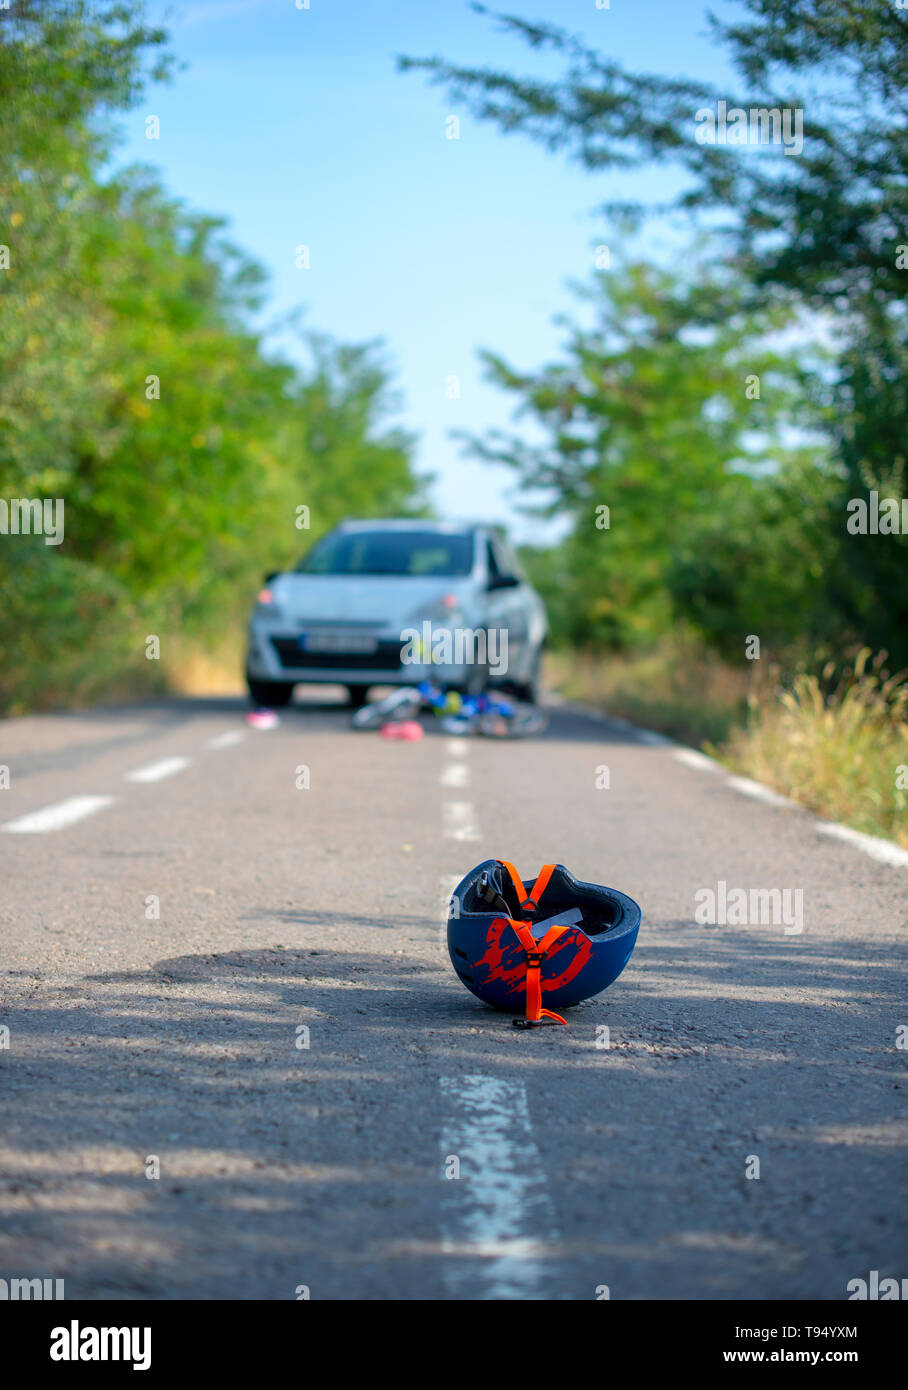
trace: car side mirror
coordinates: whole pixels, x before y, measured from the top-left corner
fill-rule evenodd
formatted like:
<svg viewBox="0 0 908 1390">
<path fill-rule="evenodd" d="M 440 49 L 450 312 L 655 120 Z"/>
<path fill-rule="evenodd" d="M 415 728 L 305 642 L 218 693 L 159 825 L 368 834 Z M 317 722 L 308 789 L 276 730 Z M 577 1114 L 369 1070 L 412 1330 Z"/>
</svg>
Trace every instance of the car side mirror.
<svg viewBox="0 0 908 1390">
<path fill-rule="evenodd" d="M 501 590 L 518 587 L 520 583 L 518 576 L 503 574 L 490 576 L 487 585 L 487 591 Z"/>
</svg>

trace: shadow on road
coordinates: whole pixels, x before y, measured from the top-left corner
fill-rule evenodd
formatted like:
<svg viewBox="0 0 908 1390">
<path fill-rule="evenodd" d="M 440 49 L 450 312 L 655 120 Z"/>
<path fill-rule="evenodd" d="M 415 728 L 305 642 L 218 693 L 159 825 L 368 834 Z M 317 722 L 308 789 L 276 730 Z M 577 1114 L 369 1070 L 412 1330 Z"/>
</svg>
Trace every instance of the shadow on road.
<svg viewBox="0 0 908 1390">
<path fill-rule="evenodd" d="M 666 1242 L 690 1239 L 690 1279 L 709 1282 L 722 1250 L 726 1279 L 716 1296 L 744 1295 L 841 1297 L 791 1253 L 810 1244 L 864 1268 L 867 1231 L 854 1231 L 846 1199 L 817 1219 L 817 1192 L 890 1191 L 898 1158 L 892 1135 L 904 1058 L 894 1048 L 904 976 L 891 948 L 843 937 L 831 943 L 676 925 L 678 943 L 641 944 L 622 980 L 602 997 L 569 1012 L 570 1027 L 524 1033 L 465 993 L 443 966 L 397 952 L 275 949 L 177 956 L 138 972 L 105 972 L 58 990 L 23 979 L 21 1005 L 3 1012 L 11 1028 L 11 1050 L 1 1054 L 7 1111 L 0 1178 L 3 1266 L 66 1277 L 68 1297 L 293 1297 L 297 1284 L 311 1284 L 323 1297 L 439 1297 L 439 1076 L 489 1072 L 526 1089 L 548 1168 L 567 1179 L 560 1200 L 604 1214 L 616 1192 L 638 1214 L 591 1225 L 569 1254 L 575 1271 L 588 1261 L 630 1262 L 665 1297 Z M 755 1147 L 777 1166 L 759 1204 L 742 1178 L 743 1156 Z M 791 1225 L 788 1245 L 767 1236 L 782 1202 Z M 878 1229 L 873 1260 L 882 1259 L 897 1233 Z M 606 1023 L 611 1034 L 609 1050 L 598 1049 L 596 1027 Z M 641 1229 L 632 1258 L 624 1251 L 636 1222 Z M 402 926 L 394 920 L 359 919 L 369 928 Z M 318 914 L 277 913 L 284 921 L 313 920 Z M 160 1178 L 145 1177 L 152 1155 L 160 1161 Z M 682 1280 L 674 1296 L 694 1296 Z"/>
</svg>

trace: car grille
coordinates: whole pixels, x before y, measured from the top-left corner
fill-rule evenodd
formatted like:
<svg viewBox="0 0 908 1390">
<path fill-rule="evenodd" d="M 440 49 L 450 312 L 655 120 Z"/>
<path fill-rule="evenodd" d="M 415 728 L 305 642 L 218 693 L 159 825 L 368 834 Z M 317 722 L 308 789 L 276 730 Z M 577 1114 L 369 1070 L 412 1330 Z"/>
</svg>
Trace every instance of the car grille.
<svg viewBox="0 0 908 1390">
<path fill-rule="evenodd" d="M 321 629 L 329 629 L 333 630 L 347 628 L 357 631 L 376 630 L 388 626 L 384 620 L 375 620 L 332 618 L 327 619 L 317 618 L 310 618 L 293 613 L 293 618 L 304 630 Z"/>
<path fill-rule="evenodd" d="M 401 665 L 402 644 L 400 640 L 379 641 L 376 651 L 369 653 L 308 652 L 301 650 L 295 638 L 271 638 L 272 644 L 283 667 L 289 669 L 301 669 L 308 668 L 330 670 L 398 670 Z"/>
</svg>

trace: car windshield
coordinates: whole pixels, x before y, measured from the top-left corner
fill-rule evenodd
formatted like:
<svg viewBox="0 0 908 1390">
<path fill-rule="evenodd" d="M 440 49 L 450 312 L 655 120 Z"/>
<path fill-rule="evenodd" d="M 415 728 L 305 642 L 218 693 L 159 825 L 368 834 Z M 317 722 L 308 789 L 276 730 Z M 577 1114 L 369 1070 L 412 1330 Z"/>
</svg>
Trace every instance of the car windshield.
<svg viewBox="0 0 908 1390">
<path fill-rule="evenodd" d="M 318 542 L 298 566 L 298 572 L 328 575 L 385 575 L 417 577 L 452 577 L 469 575 L 473 559 L 473 541 L 471 533 L 450 533 L 434 531 L 398 530 L 356 531 L 334 532 Z"/>
</svg>

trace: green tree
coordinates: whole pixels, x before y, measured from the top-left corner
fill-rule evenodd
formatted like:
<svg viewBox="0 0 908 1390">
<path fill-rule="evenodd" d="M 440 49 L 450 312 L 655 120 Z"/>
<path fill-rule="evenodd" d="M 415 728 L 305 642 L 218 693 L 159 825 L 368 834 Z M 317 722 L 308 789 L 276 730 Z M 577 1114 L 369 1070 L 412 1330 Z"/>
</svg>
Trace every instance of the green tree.
<svg viewBox="0 0 908 1390">
<path fill-rule="evenodd" d="M 839 613 L 839 640 L 887 646 L 898 662 L 908 662 L 908 586 L 898 580 L 908 568 L 908 536 L 852 537 L 845 531 L 846 505 L 851 497 L 904 487 L 908 430 L 908 314 L 905 301 L 908 249 L 908 12 L 887 0 L 744 0 L 740 21 L 711 20 L 714 35 L 733 59 L 743 91 L 718 91 L 709 83 L 630 72 L 554 24 L 498 15 L 498 23 L 533 48 L 557 53 L 564 61 L 563 75 L 551 81 L 433 59 L 401 58 L 401 68 L 421 70 L 506 133 L 522 133 L 597 173 L 670 160 L 690 176 L 676 205 L 694 216 L 720 217 L 741 285 L 755 306 L 788 300 L 819 313 L 840 344 L 837 367 L 817 392 L 840 466 L 838 490 L 827 502 L 826 522 L 832 547 L 826 570 L 827 597 Z M 698 142 L 698 113 L 716 109 L 720 98 L 731 108 L 791 112 L 792 133 L 803 119 L 803 145 L 768 144 L 759 150 L 742 145 Z M 608 212 L 639 217 L 645 210 L 611 203 Z"/>
<path fill-rule="evenodd" d="M 474 453 L 516 469 L 523 489 L 542 492 L 548 514 L 570 518 L 571 530 L 557 560 L 530 560 L 534 572 L 553 599 L 555 636 L 614 647 L 652 642 L 683 621 L 730 657 L 743 657 L 745 635 L 755 631 L 777 644 L 791 645 L 808 621 L 819 628 L 823 617 L 820 587 L 825 536 L 822 524 L 834 476 L 804 428 L 802 370 L 774 346 L 789 318 L 779 307 L 751 310 L 726 271 L 703 268 L 689 282 L 646 264 L 636 263 L 598 275 L 587 295 L 597 315 L 591 330 L 569 323 L 564 358 L 531 374 L 517 372 L 494 354 L 485 354 L 490 378 L 519 397 L 519 415 L 534 424 L 530 440 L 518 430 L 465 441 Z M 805 501 L 814 509 L 814 524 L 804 526 Z"/>
<path fill-rule="evenodd" d="M 309 363 L 299 367 L 275 357 L 249 323 L 265 302 L 264 271 L 228 240 L 220 220 L 189 211 L 167 194 L 151 169 L 136 168 L 109 175 L 116 113 L 136 101 L 148 76 L 164 76 L 171 66 L 162 33 L 143 24 L 141 5 L 21 0 L 0 13 L 0 71 L 4 132 L 0 148 L 0 243 L 9 247 L 9 268 L 0 270 L 0 496 L 63 498 L 66 538 L 58 548 L 21 536 L 0 536 L 0 650 L 4 655 L 0 702 L 13 710 L 123 688 L 123 680 L 148 679 L 148 663 L 136 662 L 147 631 L 189 634 L 200 643 L 239 627 L 263 567 L 294 561 L 310 537 L 296 528 L 300 508 L 307 507 L 313 536 L 352 510 L 371 514 L 417 507 L 423 494 L 412 467 L 413 437 L 387 423 L 396 405 L 382 344 L 339 345 L 323 334 L 308 334 Z"/>
</svg>

